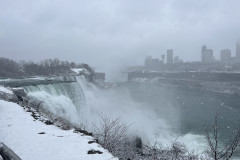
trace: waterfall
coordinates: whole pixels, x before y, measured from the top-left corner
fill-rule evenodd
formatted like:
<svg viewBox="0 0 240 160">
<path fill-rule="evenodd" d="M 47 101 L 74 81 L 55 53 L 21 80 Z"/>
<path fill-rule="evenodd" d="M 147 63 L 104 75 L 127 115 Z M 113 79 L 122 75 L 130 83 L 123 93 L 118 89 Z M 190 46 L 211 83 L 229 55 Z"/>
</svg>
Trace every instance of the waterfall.
<svg viewBox="0 0 240 160">
<path fill-rule="evenodd" d="M 127 124 L 131 124 L 131 131 L 136 132 L 142 138 L 147 140 L 149 139 L 158 140 L 163 143 L 163 147 L 167 147 L 171 145 L 177 137 L 180 142 L 185 142 L 188 148 L 193 149 L 197 147 L 200 151 L 205 149 L 205 145 L 204 136 L 200 134 L 188 133 L 181 135 L 179 127 L 178 129 L 171 120 L 175 118 L 178 123 L 181 119 L 177 105 L 170 103 L 175 96 L 175 90 L 169 90 L 169 88 L 162 88 L 161 86 L 143 85 L 128 83 L 123 84 L 119 87 L 105 89 L 101 89 L 86 81 L 84 77 L 78 76 L 73 77 L 59 78 L 59 80 L 64 80 L 69 79 L 71 82 L 42 85 L 26 86 L 22 87 L 27 93 L 31 100 L 43 102 L 42 107 L 43 107 L 55 115 L 62 117 L 75 124 L 78 124 L 87 122 L 89 128 L 87 128 L 90 132 L 94 127 L 90 125 L 99 124 L 99 114 L 107 115 L 114 119 L 120 117 L 123 122 L 127 122 Z M 170 100 L 166 99 L 169 95 L 173 97 Z M 73 79 L 76 82 L 72 82 Z"/>
<path fill-rule="evenodd" d="M 76 82 L 68 83 L 60 83 L 45 85 L 25 86 L 23 87 L 24 89 L 27 93 L 31 100 L 36 100 L 42 102 L 43 107 L 51 112 L 56 115 L 67 119 L 74 123 L 76 123 L 80 121 L 84 118 L 84 113 L 86 109 L 86 101 L 84 93 L 84 89 L 86 89 L 86 83 L 87 83 L 84 78 L 85 77 L 78 76 L 76 77 L 77 81 Z"/>
</svg>

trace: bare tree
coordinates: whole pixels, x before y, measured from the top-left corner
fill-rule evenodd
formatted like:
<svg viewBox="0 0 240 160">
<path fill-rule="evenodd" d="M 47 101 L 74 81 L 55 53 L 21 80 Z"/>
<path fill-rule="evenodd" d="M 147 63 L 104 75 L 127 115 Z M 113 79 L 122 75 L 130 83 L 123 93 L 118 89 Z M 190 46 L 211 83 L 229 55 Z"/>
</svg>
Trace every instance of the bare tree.
<svg viewBox="0 0 240 160">
<path fill-rule="evenodd" d="M 181 157 L 183 159 L 184 158 L 186 153 L 187 153 L 187 150 L 185 145 L 179 142 L 175 141 L 172 145 L 172 147 L 170 151 L 171 151 L 175 159 L 177 159 Z"/>
<path fill-rule="evenodd" d="M 123 158 L 127 158 L 134 157 L 135 153 L 133 150 L 133 147 L 131 141 L 131 135 L 128 131 L 129 125 L 128 125 L 120 120 L 120 118 L 112 119 L 111 117 L 101 114 L 99 114 L 99 123 L 98 125 L 94 125 L 93 132 L 94 130 L 94 136 L 103 147 L 108 150 L 115 156 Z"/>
<path fill-rule="evenodd" d="M 102 146 L 110 152 L 115 156 L 121 159 L 126 159 L 139 160 L 137 159 L 146 160 L 165 160 L 169 159 L 174 160 L 198 160 L 198 155 L 194 154 L 194 152 L 188 153 L 185 145 L 179 142 L 175 141 L 169 149 L 163 149 L 161 144 L 156 141 L 154 143 L 150 143 L 146 145 L 142 144 L 142 140 L 138 138 L 133 138 L 132 134 L 129 134 L 129 125 L 122 122 L 120 118 L 113 119 L 109 116 L 104 115 L 99 113 L 99 121 L 98 125 L 93 124 L 93 130 L 94 136 Z"/>
<path fill-rule="evenodd" d="M 128 129 L 128 126 L 124 123 L 120 121 L 120 118 L 113 119 L 110 117 L 105 115 L 99 114 L 100 118 L 99 121 L 99 125 L 94 127 L 94 131 L 96 136 L 103 146 L 111 151 L 113 151 L 119 141 L 123 141 L 124 138 Z"/>
<path fill-rule="evenodd" d="M 144 146 L 144 152 L 143 150 L 145 157 L 144 159 L 148 159 L 157 160 L 161 158 L 166 158 L 168 156 L 168 152 L 164 152 L 162 149 L 162 144 L 157 141 L 156 140 L 153 144 L 150 142 L 146 143 L 148 144 Z"/>
<path fill-rule="evenodd" d="M 212 126 L 206 126 L 205 130 L 206 138 L 207 141 L 210 148 L 210 149 L 209 153 L 214 160 L 225 159 L 223 160 L 228 160 L 232 157 L 239 147 L 240 137 L 240 128 L 239 128 L 234 132 L 233 133 L 229 140 L 225 145 L 224 147 L 221 147 L 219 143 L 219 134 L 218 117 L 218 113 L 216 113 L 215 116 L 214 122 Z"/>
<path fill-rule="evenodd" d="M 9 78 L 22 77 L 23 75 L 22 71 L 21 70 L 20 65 L 16 62 L 7 58 L 0 57 L 0 78 Z"/>
<path fill-rule="evenodd" d="M 174 141 L 176 142 L 173 142 L 170 148 L 163 148 L 161 144 L 162 143 L 160 143 L 156 141 L 153 143 L 148 142 L 148 144 L 143 146 L 143 153 L 141 157 L 138 159 L 147 160 L 207 160 L 211 159 L 205 156 L 205 158 L 201 158 L 198 153 L 197 155 L 193 150 L 192 152 L 188 152 L 185 145 L 183 143 L 177 142 L 177 140 Z"/>
</svg>

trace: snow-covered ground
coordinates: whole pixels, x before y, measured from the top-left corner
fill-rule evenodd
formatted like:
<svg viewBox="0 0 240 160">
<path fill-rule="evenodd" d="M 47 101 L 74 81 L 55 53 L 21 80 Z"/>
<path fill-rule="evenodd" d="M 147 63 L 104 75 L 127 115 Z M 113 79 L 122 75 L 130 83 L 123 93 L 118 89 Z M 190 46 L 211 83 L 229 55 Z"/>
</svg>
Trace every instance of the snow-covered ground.
<svg viewBox="0 0 240 160">
<path fill-rule="evenodd" d="M 90 73 L 84 68 L 74 68 L 70 70 L 74 71 L 72 72 L 78 73 L 83 72 Z"/>
<path fill-rule="evenodd" d="M 17 104 L 0 100 L 0 140 L 4 143 L 15 152 L 18 156 L 24 160 L 64 160 L 117 160 L 117 158 L 114 158 L 108 151 L 104 149 L 96 143 L 88 144 L 88 142 L 93 140 L 93 138 L 79 133 L 73 133 L 73 130 L 67 131 L 62 130 L 52 125 L 47 125 L 41 122 L 36 120 L 31 116 L 29 112 L 25 112 L 23 108 Z M 103 152 L 102 154 L 87 154 L 89 150 L 93 150 L 91 149 Z M 0 89 L 3 90 L 6 88 L 1 87 Z"/>
<path fill-rule="evenodd" d="M 14 93 L 10 90 L 2 86 L 0 86 L 0 92 L 3 92 L 8 94 L 12 94 Z"/>
</svg>

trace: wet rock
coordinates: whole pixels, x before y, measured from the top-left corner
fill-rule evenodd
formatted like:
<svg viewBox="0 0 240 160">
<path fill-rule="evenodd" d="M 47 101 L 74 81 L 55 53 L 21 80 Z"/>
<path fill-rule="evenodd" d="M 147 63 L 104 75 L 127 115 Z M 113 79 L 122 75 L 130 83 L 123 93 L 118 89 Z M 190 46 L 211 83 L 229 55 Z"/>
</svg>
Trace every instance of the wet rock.
<svg viewBox="0 0 240 160">
<path fill-rule="evenodd" d="M 52 122 L 48 120 L 44 122 L 46 125 L 53 125 L 53 122 Z"/>
<path fill-rule="evenodd" d="M 24 89 L 19 88 L 16 88 L 12 89 L 13 92 L 16 96 L 21 97 L 26 97 L 27 95 L 24 90 Z"/>
<path fill-rule="evenodd" d="M 93 136 L 93 134 L 84 130 L 77 128 L 75 128 L 75 132 L 83 133 L 84 134 L 88 136 Z"/>
<path fill-rule="evenodd" d="M 94 141 L 89 141 L 88 144 L 97 143 Z"/>
<path fill-rule="evenodd" d="M 96 150 L 90 150 L 89 149 L 88 154 L 102 154 L 103 152 Z"/>
</svg>

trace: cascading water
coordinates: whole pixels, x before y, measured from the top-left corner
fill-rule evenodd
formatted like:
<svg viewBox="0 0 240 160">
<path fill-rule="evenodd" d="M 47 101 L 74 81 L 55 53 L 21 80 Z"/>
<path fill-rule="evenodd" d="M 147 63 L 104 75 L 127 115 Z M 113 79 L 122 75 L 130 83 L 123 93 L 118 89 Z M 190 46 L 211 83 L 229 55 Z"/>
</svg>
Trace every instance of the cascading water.
<svg viewBox="0 0 240 160">
<path fill-rule="evenodd" d="M 78 81 L 77 82 L 67 83 L 61 83 L 45 85 L 25 86 L 23 87 L 24 89 L 32 100 L 36 100 L 42 102 L 43 107 L 51 112 L 56 115 L 65 118 L 70 121 L 74 123 L 77 123 L 83 119 L 84 119 L 84 114 L 86 107 L 85 107 L 86 102 L 84 92 L 84 88 L 83 86 L 84 84 L 80 82 L 85 80 L 84 79 L 83 77 L 77 77 Z"/>
<path fill-rule="evenodd" d="M 186 107 L 190 102 L 186 102 L 189 98 L 185 100 L 181 97 L 177 97 L 182 94 L 180 93 L 176 95 L 174 94 L 179 92 L 174 90 L 172 91 L 168 89 L 166 90 L 158 86 L 153 86 L 135 85 L 126 83 L 121 85 L 121 87 L 113 88 L 106 90 L 99 89 L 92 84 L 87 82 L 84 77 L 78 76 L 74 78 L 77 82 L 67 83 L 63 83 L 44 85 L 29 86 L 23 87 L 31 98 L 43 102 L 43 107 L 44 107 L 54 114 L 65 118 L 74 123 L 78 123 L 87 120 L 91 124 L 90 122 L 97 123 L 99 113 L 107 114 L 113 118 L 120 117 L 123 121 L 128 122 L 133 130 L 138 132 L 141 137 L 151 138 L 151 140 L 158 140 L 167 146 L 179 137 L 178 140 L 184 142 L 189 148 L 201 151 L 207 148 L 206 147 L 203 135 L 189 132 L 180 133 L 182 124 L 181 121 L 186 120 L 181 115 Z M 195 105 L 195 103 L 190 106 Z M 191 109 L 190 107 L 187 111 Z"/>
</svg>

